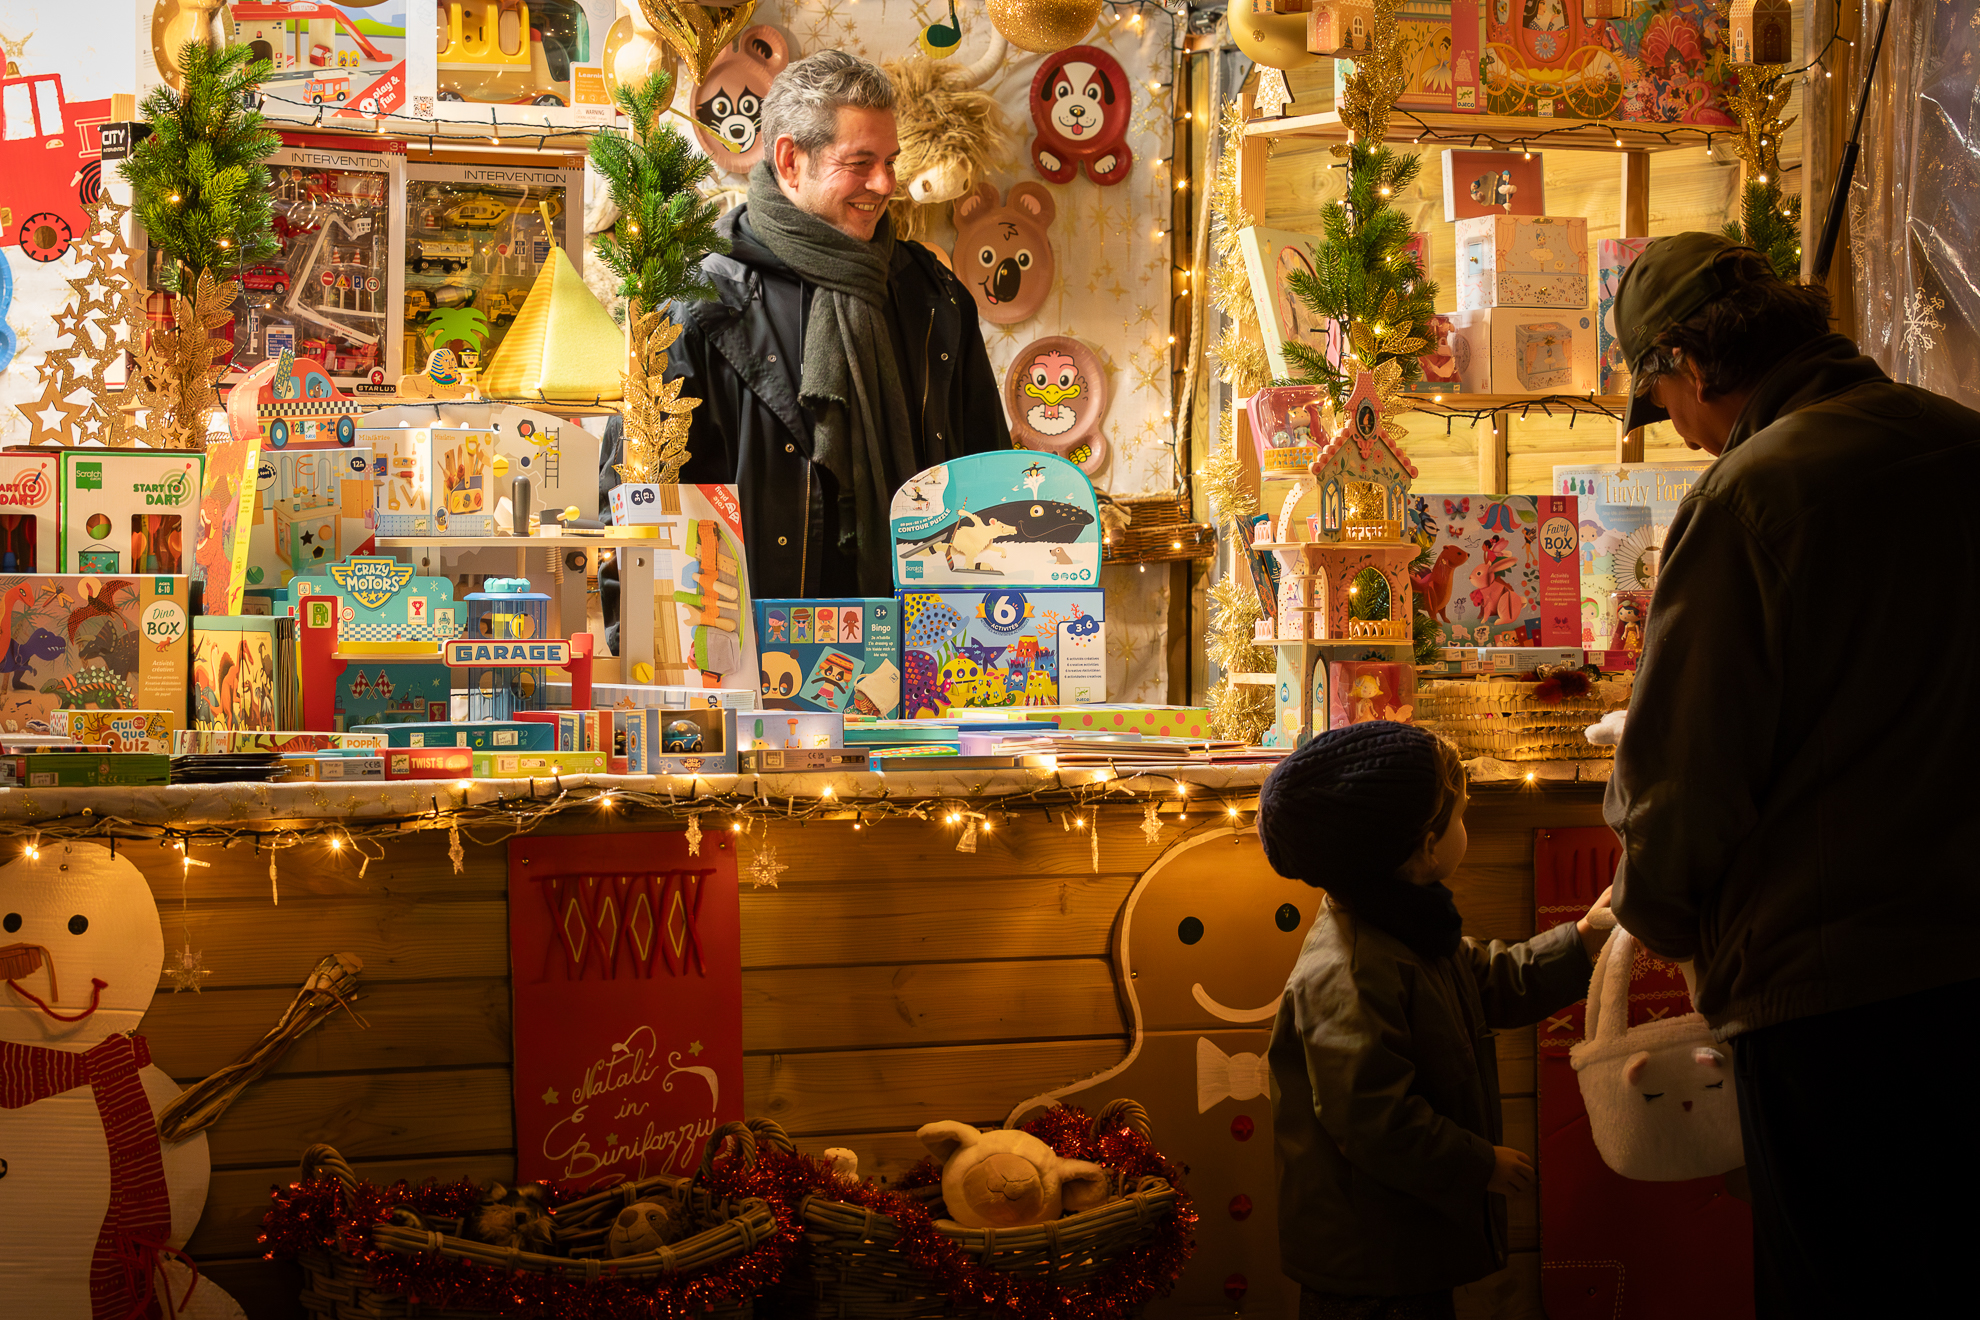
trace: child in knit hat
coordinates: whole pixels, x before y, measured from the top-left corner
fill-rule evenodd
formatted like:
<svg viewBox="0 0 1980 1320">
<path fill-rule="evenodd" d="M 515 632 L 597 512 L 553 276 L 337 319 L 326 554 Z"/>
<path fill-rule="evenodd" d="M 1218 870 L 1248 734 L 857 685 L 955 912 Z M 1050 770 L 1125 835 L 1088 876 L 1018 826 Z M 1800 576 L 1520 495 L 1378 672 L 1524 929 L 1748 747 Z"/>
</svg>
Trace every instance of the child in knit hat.
<svg viewBox="0 0 1980 1320">
<path fill-rule="evenodd" d="M 1583 997 L 1609 919 L 1606 891 L 1583 918 L 1516 945 L 1465 939 L 1448 880 L 1465 856 L 1467 789 L 1456 749 L 1421 728 L 1378 720 L 1320 734 L 1280 763 L 1261 791 L 1257 821 L 1265 854 L 1278 873 L 1328 891 L 1277 1009 L 1268 1055 L 1281 1179 L 1279 1206 L 1282 1267 L 1302 1288 L 1301 1320 L 1412 1320 L 1453 1316 L 1452 1288 L 1494 1273 L 1506 1264 L 1506 1195 L 1535 1185 L 1527 1156 L 1503 1144 L 1493 1029 L 1527 1025 Z"/>
</svg>

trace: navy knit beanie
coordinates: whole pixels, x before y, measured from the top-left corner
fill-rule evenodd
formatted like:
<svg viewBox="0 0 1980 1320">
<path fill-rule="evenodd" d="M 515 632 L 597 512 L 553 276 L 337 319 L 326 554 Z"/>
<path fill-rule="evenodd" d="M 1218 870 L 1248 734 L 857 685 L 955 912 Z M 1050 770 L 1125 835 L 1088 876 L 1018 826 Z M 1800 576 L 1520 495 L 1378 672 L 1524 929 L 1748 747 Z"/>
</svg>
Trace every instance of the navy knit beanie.
<svg viewBox="0 0 1980 1320">
<path fill-rule="evenodd" d="M 1257 820 L 1265 856 L 1279 874 L 1320 887 L 1369 885 L 1389 880 L 1420 845 L 1438 800 L 1442 775 L 1437 737 L 1421 728 L 1388 721 L 1370 721 L 1318 734 L 1283 760 L 1261 787 Z"/>
</svg>

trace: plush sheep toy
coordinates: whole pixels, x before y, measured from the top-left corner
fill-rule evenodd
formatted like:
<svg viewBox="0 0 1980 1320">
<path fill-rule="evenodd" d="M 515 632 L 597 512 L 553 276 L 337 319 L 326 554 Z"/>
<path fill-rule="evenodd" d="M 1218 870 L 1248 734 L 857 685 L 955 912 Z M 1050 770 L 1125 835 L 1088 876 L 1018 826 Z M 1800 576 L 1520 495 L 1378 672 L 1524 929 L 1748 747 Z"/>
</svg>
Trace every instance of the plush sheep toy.
<svg viewBox="0 0 1980 1320">
<path fill-rule="evenodd" d="M 1098 1164 L 1061 1158 L 1045 1141 L 1019 1130 L 1000 1129 L 984 1132 L 961 1122 L 945 1121 L 924 1125 L 916 1134 L 942 1167 L 942 1191 L 952 1224 L 967 1228 L 1007 1228 L 1041 1223 L 1096 1206 L 1108 1197 L 1108 1173 Z"/>
</svg>

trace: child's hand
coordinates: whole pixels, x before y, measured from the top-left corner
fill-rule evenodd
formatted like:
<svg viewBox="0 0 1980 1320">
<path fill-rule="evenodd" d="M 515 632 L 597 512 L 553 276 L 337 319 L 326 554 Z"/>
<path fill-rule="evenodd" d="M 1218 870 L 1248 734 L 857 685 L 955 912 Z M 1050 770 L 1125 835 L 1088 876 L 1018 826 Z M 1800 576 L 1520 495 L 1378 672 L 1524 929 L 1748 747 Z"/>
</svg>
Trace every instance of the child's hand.
<svg viewBox="0 0 1980 1320">
<path fill-rule="evenodd" d="M 1504 1195 L 1527 1192 L 1535 1188 L 1536 1176 L 1532 1163 L 1523 1152 L 1510 1147 L 1496 1146 L 1494 1150 L 1494 1169 L 1487 1186 L 1487 1191 Z"/>
<path fill-rule="evenodd" d="M 1612 887 L 1606 887 L 1584 916 L 1576 922 L 1577 929 L 1589 957 L 1594 960 L 1609 933 L 1617 924 L 1616 918 L 1610 906 Z"/>
</svg>

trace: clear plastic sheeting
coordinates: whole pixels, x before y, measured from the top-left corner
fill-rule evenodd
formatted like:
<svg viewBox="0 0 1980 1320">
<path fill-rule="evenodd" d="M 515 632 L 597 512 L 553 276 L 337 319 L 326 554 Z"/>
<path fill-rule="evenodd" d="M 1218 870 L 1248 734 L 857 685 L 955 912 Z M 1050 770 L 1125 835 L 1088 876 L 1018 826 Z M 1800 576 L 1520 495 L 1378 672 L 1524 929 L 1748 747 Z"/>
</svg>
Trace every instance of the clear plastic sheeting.
<svg viewBox="0 0 1980 1320">
<path fill-rule="evenodd" d="M 1980 6 L 1969 0 L 1890 0 L 1893 6 L 1881 59 L 1865 112 L 1861 152 L 1850 193 L 1847 235 L 1854 272 L 1859 344 L 1894 377 L 1980 407 Z M 1883 7 L 1872 0 L 1845 0 L 1860 7 L 1858 69 Z M 1808 238 L 1819 236 L 1822 210 L 1808 214 Z"/>
</svg>

